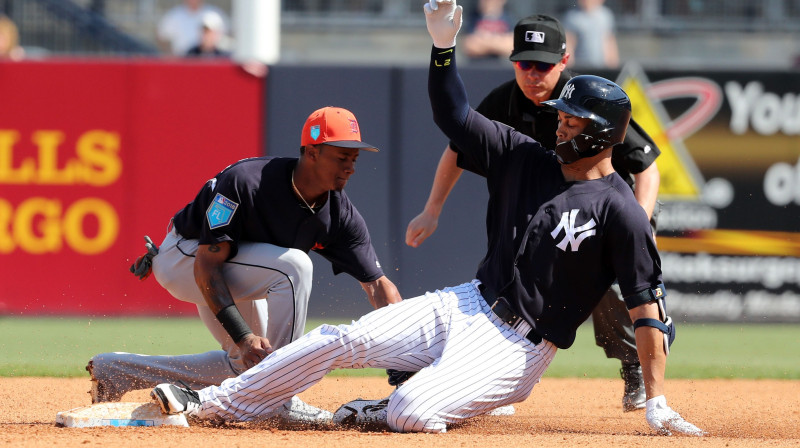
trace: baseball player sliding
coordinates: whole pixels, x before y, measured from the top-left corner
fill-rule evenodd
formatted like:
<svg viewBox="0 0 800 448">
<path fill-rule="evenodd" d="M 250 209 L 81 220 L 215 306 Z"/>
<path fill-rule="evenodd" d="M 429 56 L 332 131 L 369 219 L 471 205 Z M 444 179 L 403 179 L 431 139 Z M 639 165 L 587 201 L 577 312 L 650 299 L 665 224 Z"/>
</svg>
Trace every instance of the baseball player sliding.
<svg viewBox="0 0 800 448">
<path fill-rule="evenodd" d="M 425 6 L 426 24 L 433 40 L 428 89 L 436 125 L 458 146 L 460 166 L 487 178 L 490 195 L 488 215 L 493 221 L 487 254 L 479 266 L 476 279 L 378 309 L 349 325 L 323 325 L 275 352 L 236 378 L 196 391 L 170 384 L 157 385 L 150 394 L 166 413 L 186 412 L 202 419 L 254 420 L 269 414 L 293 395 L 312 386 L 333 369 L 371 367 L 419 372 L 397 388 L 384 402 L 365 402 L 337 413 L 342 420 L 383 422 L 396 432 L 446 432 L 447 426 L 527 398 L 559 350 L 571 347 L 578 325 L 586 319 L 616 277 L 636 327 L 636 340 L 647 391 L 646 420 L 657 433 L 704 434 L 668 406 L 664 393 L 664 370 L 674 327 L 666 313 L 659 258 L 646 214 L 622 179 L 614 172 L 610 160 L 612 147 L 624 138 L 630 115 L 630 100 L 613 82 L 595 76 L 578 76 L 568 81 L 559 98 L 547 103 L 559 111 L 556 151 L 549 151 L 529 137 L 486 118 L 469 107 L 466 91 L 456 69 L 455 40 L 461 24 L 461 8 L 452 1 L 433 0 Z"/>
<path fill-rule="evenodd" d="M 92 402 L 116 401 L 129 390 L 153 387 L 159 383 L 183 381 L 193 387 L 203 387 L 235 376 L 254 366 L 268 354 L 303 335 L 312 280 L 312 263 L 307 253 L 312 249 L 331 262 L 335 271 L 348 273 L 360 282 L 371 304 L 376 308 L 402 300 L 396 287 L 384 274 L 377 259 L 366 224 L 343 190 L 354 169 L 361 150 L 379 151 L 363 141 L 355 115 L 343 108 L 325 107 L 312 113 L 303 125 L 299 158 L 264 157 L 245 159 L 227 167 L 204 184 L 194 200 L 176 214 L 170 223 L 170 229 L 159 249 L 147 239 L 148 253 L 135 261 L 132 271 L 144 279 L 152 271 L 158 282 L 176 298 L 196 305 L 200 317 L 223 349 L 205 353 L 175 356 L 150 356 L 119 352 L 98 354 L 87 365 L 92 378 Z M 277 416 L 306 423 L 329 423 L 332 413 L 308 405 L 289 395 L 279 408 Z"/>
<path fill-rule="evenodd" d="M 548 100 L 557 99 L 564 86 L 575 74 L 565 68 L 572 57 L 566 50 L 566 33 L 561 23 L 554 17 L 539 14 L 523 18 L 515 25 L 513 33 L 513 50 L 509 56 L 514 72 L 514 79 L 506 82 L 491 91 L 475 109 L 482 115 L 510 126 L 534 139 L 547 149 L 555 149 L 558 120 L 556 110 L 543 103 Z M 646 394 L 635 343 L 634 329 L 618 285 L 614 284 L 591 314 L 596 344 L 603 348 L 607 357 L 619 359 L 622 365 L 620 371 L 624 384 L 622 404 L 624 412 L 645 408 Z M 650 217 L 654 232 L 658 212 L 657 199 L 660 177 L 655 161 L 660 151 L 646 132 L 632 118 L 623 141 L 613 147 L 611 160 L 614 169 L 634 191 L 634 196 Z M 458 156 L 451 143 L 444 151 L 438 164 L 429 196 L 422 212 L 408 223 L 405 244 L 418 248 L 436 229 L 444 204 L 463 171 L 457 164 Z"/>
</svg>

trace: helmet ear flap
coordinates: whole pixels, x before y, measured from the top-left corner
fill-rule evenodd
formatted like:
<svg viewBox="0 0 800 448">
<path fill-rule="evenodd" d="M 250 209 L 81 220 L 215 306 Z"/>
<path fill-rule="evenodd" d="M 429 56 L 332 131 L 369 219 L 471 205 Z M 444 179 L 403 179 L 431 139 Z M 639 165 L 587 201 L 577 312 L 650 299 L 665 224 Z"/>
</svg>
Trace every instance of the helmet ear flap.
<svg viewBox="0 0 800 448">
<path fill-rule="evenodd" d="M 560 163 L 565 164 L 569 164 L 574 162 L 581 158 L 591 157 L 596 155 L 603 151 L 607 146 L 597 139 L 595 136 L 583 133 L 576 136 L 571 140 L 557 144 L 555 151 Z"/>
</svg>

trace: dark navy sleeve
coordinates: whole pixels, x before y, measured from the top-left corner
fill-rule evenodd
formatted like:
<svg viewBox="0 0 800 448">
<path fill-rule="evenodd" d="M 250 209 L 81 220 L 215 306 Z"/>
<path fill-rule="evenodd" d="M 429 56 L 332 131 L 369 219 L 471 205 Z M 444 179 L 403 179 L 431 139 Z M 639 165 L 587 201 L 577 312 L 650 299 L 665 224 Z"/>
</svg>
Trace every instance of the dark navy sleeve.
<svg viewBox="0 0 800 448">
<path fill-rule="evenodd" d="M 487 177 L 494 160 L 522 143 L 533 142 L 532 139 L 504 124 L 490 120 L 477 112 L 469 106 L 465 87 L 457 71 L 455 60 L 454 49 L 441 49 L 433 47 L 429 71 L 428 88 L 434 121 L 447 137 L 455 144 L 455 148 L 459 154 L 458 161 L 459 166 L 482 176 Z"/>
<path fill-rule="evenodd" d="M 210 201 L 207 201 L 201 233 L 198 239 L 200 244 L 213 244 L 228 241 L 231 245 L 231 253 L 229 258 L 233 258 L 238 252 L 238 243 L 242 234 L 247 210 L 251 208 L 250 198 L 241 195 L 239 191 L 248 191 L 239 187 L 238 177 L 234 171 L 224 171 L 209 182 L 210 192 Z"/>
<path fill-rule="evenodd" d="M 323 248 L 317 248 L 315 251 L 332 263 L 334 274 L 346 272 L 360 282 L 369 282 L 377 279 L 384 275 L 374 249 L 366 223 L 358 211 L 350 202 L 345 200 L 341 204 L 339 219 L 339 227 L 328 245 Z"/>
<path fill-rule="evenodd" d="M 611 261 L 620 286 L 623 297 L 627 297 L 647 289 L 655 287 L 662 282 L 661 260 L 657 250 L 647 216 L 642 208 L 632 198 L 619 207 L 607 230 L 609 235 L 608 242 L 611 253 Z"/>
</svg>

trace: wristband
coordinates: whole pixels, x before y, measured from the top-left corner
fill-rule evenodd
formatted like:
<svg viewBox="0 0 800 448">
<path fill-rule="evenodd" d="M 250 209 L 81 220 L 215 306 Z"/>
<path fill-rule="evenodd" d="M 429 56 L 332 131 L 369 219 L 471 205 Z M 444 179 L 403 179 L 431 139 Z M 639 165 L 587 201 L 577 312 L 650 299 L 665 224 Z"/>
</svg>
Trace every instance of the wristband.
<svg viewBox="0 0 800 448">
<path fill-rule="evenodd" d="M 232 304 L 219 311 L 216 315 L 217 319 L 235 343 L 237 343 L 242 340 L 244 336 L 253 333 L 242 317 L 235 304 Z"/>
</svg>

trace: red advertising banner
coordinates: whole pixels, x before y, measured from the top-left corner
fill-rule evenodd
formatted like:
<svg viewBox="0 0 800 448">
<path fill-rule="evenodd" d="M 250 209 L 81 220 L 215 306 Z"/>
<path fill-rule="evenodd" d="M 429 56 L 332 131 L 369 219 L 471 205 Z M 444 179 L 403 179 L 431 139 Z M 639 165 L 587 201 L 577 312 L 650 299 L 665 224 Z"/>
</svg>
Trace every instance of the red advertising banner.
<svg viewBox="0 0 800 448">
<path fill-rule="evenodd" d="M 172 299 L 152 277 L 142 283 L 127 270 L 133 260 L 145 252 L 143 236 L 148 235 L 158 244 L 163 240 L 170 217 L 192 199 L 203 183 L 226 165 L 243 158 L 262 154 L 262 125 L 263 81 L 226 62 L 171 62 L 137 61 L 61 61 L 0 63 L 0 285 L 0 314 L 177 314 L 194 311 L 194 306 Z"/>
</svg>

